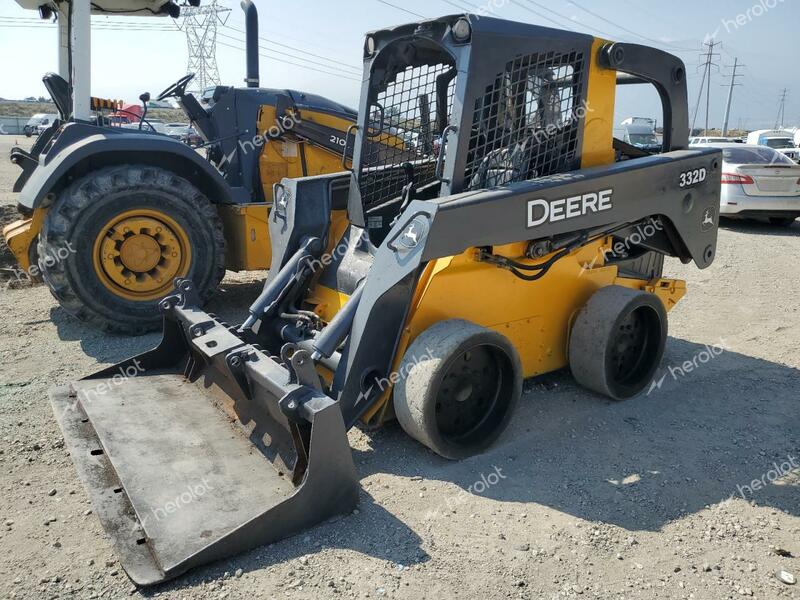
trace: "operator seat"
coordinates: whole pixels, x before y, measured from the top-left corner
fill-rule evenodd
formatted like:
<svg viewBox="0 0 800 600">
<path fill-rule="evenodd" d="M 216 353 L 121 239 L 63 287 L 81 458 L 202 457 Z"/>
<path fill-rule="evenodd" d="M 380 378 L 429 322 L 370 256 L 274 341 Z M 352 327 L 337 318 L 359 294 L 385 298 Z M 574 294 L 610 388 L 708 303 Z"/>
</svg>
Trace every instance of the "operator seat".
<svg viewBox="0 0 800 600">
<path fill-rule="evenodd" d="M 69 83 L 62 77 L 55 73 L 49 72 L 43 78 L 43 82 L 57 108 L 62 121 L 68 120 L 72 114 L 72 89 Z"/>
</svg>

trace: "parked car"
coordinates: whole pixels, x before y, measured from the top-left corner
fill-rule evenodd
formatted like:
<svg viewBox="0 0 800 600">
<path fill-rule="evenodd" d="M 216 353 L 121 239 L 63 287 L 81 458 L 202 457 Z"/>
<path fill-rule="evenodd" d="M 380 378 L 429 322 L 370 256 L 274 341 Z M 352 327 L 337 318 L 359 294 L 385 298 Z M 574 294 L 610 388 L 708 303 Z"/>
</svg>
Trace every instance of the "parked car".
<svg viewBox="0 0 800 600">
<path fill-rule="evenodd" d="M 800 166 L 780 152 L 767 146 L 728 143 L 712 145 L 723 150 L 722 185 L 720 214 L 727 217 L 768 219 L 774 225 L 789 227 L 800 217 Z"/>
<path fill-rule="evenodd" d="M 59 119 L 59 114 L 47 114 L 43 120 L 37 126 L 37 134 L 39 135 L 41 134 L 53 125 L 54 122 Z"/>
<path fill-rule="evenodd" d="M 168 133 L 166 124 L 160 119 L 153 119 L 147 118 L 147 121 L 153 129 L 157 132 L 165 135 Z"/>
<path fill-rule="evenodd" d="M 642 117 L 631 117 L 622 121 L 619 127 L 614 129 L 614 137 L 624 142 L 646 151 L 656 153 L 662 151 L 662 144 L 656 132 L 656 122 L 654 119 Z"/>
<path fill-rule="evenodd" d="M 58 118 L 58 114 L 37 113 L 31 117 L 23 128 L 23 132 L 27 137 L 31 137 L 34 135 L 38 135 L 50 126 L 54 120 Z"/>
<path fill-rule="evenodd" d="M 728 143 L 730 140 L 724 137 L 707 137 L 694 137 L 690 139 L 690 145 L 702 145 L 713 144 Z"/>
<path fill-rule="evenodd" d="M 752 132 L 748 134 L 747 143 L 766 146 L 774 149 L 787 156 L 795 162 L 800 164 L 800 149 L 797 148 L 795 141 L 795 135 L 793 131 L 777 129 L 779 130 L 760 130 Z"/>
<path fill-rule="evenodd" d="M 141 130 L 167 135 L 168 131 L 166 126 L 163 121 L 152 119 L 146 119 L 141 125 Z M 131 123 L 124 123 L 120 125 L 121 128 L 139 130 L 140 128 L 140 124 L 138 121 Z"/>
<path fill-rule="evenodd" d="M 184 123 L 166 123 L 166 134 L 171 137 L 181 141 L 192 147 L 196 147 L 203 144 L 204 140 L 194 128 Z"/>
</svg>

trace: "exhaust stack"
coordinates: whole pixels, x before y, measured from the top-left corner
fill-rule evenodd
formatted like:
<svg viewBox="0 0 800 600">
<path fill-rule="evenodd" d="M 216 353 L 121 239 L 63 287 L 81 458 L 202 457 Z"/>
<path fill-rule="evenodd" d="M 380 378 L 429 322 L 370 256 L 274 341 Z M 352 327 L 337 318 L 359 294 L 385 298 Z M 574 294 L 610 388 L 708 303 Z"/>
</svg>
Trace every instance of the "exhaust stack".
<svg viewBox="0 0 800 600">
<path fill-rule="evenodd" d="M 255 4 L 250 0 L 242 0 L 241 6 L 245 14 L 246 32 L 246 79 L 247 87 L 252 88 L 256 88 L 260 86 L 259 69 L 259 46 L 258 23 L 258 13 Z"/>
</svg>

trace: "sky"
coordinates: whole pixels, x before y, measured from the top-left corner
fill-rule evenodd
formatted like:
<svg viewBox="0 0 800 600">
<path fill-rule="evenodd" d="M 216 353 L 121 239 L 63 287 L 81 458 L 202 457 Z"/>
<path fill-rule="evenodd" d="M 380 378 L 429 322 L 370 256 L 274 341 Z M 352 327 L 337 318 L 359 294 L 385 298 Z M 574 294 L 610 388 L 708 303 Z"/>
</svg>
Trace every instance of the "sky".
<svg viewBox="0 0 800 600">
<path fill-rule="evenodd" d="M 712 38 L 718 42 L 711 78 L 710 126 L 721 127 L 734 58 L 743 64 L 734 93 L 730 127 L 767 128 L 774 126 L 783 89 L 788 88 L 785 110 L 786 126 L 800 126 L 800 83 L 797 78 L 800 43 L 797 26 L 800 21 L 800 3 L 796 0 L 487 0 L 297 0 L 281 4 L 272 0 L 256 0 L 262 37 L 261 80 L 263 87 L 289 88 L 316 93 L 357 108 L 364 32 L 429 17 L 483 9 L 496 17 L 593 34 L 608 39 L 654 45 L 678 55 L 686 62 L 689 79 L 690 113 L 694 113 L 703 73 L 700 67 L 702 43 Z M 98 96 L 134 101 L 144 90 L 156 94 L 187 72 L 187 38 L 171 18 L 93 17 L 92 58 L 92 94 Z M 21 9 L 13 0 L 0 0 L 0 97 L 13 98 L 47 95 L 40 78 L 45 72 L 57 70 L 56 27 L 34 20 L 36 12 Z M 216 56 L 222 84 L 244 85 L 244 18 L 237 0 L 217 0 L 231 11 L 221 15 Z M 658 95 L 648 86 L 625 86 L 617 98 L 617 120 L 633 115 L 662 119 Z M 699 127 L 705 123 L 705 97 L 696 120 Z"/>
</svg>

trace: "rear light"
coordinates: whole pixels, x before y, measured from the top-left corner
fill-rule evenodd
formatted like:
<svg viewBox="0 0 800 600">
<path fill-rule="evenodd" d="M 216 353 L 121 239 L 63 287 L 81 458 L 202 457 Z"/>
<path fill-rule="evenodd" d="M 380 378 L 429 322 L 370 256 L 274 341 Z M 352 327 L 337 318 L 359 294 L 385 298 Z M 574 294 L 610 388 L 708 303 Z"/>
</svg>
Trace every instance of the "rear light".
<svg viewBox="0 0 800 600">
<path fill-rule="evenodd" d="M 730 173 L 722 173 L 721 184 L 742 184 L 742 185 L 755 183 L 752 177 L 748 175 L 742 175 Z"/>
</svg>

